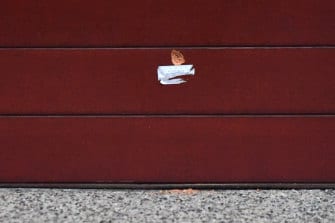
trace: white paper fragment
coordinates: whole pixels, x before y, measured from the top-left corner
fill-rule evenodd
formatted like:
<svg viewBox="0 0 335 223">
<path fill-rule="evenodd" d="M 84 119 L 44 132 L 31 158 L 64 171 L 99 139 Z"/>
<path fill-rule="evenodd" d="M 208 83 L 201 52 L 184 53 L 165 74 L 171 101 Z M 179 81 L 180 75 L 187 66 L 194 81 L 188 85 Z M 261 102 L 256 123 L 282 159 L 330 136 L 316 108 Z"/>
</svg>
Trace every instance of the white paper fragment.
<svg viewBox="0 0 335 223">
<path fill-rule="evenodd" d="M 195 75 L 195 67 L 194 69 L 193 65 L 180 65 L 174 66 L 176 65 L 172 65 L 168 66 L 159 66 L 157 70 L 158 78 L 158 79 L 162 85 L 180 84 L 186 82 L 186 81 L 181 78 L 176 78 L 176 77 L 188 75 Z"/>
</svg>

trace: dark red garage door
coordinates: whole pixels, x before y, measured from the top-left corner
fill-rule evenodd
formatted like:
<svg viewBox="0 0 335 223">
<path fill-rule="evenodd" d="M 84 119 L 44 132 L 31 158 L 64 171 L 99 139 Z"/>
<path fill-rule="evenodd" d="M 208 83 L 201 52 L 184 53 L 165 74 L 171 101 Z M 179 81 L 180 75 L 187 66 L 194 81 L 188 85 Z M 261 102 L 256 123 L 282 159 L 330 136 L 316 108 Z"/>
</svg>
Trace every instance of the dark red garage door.
<svg viewBox="0 0 335 223">
<path fill-rule="evenodd" d="M 104 0 L 89 1 L 69 0 L 53 1 L 31 0 L 2 0 L 0 7 L 0 183 L 118 183 L 122 182 L 157 183 L 335 183 L 335 177 L 335 12 L 335 2 L 330 0 L 255 1 L 251 0 L 207 0 L 162 1 L 148 0 L 137 1 L 127 0 L 120 1 Z M 190 68 L 194 75 L 182 76 L 187 82 L 180 84 L 163 85 L 168 79 L 159 82 L 159 73 Z M 170 53 L 174 50 L 178 50 L 186 62 L 181 65 L 173 65 Z"/>
</svg>

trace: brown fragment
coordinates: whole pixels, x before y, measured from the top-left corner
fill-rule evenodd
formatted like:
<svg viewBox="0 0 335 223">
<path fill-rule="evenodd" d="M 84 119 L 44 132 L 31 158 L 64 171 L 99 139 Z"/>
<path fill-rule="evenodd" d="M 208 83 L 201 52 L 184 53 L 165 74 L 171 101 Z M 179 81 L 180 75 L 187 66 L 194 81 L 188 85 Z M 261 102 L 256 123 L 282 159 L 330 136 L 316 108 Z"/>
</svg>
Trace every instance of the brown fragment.
<svg viewBox="0 0 335 223">
<path fill-rule="evenodd" d="M 166 194 L 173 194 L 188 195 L 192 195 L 199 192 L 200 191 L 196 190 L 190 188 L 188 189 L 176 189 L 161 191 L 161 193 Z"/>
<path fill-rule="evenodd" d="M 174 65 L 180 65 L 186 62 L 185 61 L 183 54 L 180 51 L 174 50 L 172 50 L 171 53 L 171 60 Z"/>
</svg>

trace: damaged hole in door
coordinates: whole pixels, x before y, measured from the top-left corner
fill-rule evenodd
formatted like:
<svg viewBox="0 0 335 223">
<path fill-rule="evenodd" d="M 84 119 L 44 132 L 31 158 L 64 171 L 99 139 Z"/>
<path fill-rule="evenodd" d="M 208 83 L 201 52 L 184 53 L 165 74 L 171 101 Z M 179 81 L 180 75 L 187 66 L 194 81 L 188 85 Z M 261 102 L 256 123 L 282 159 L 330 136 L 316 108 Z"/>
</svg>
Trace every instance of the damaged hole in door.
<svg viewBox="0 0 335 223">
<path fill-rule="evenodd" d="M 179 77 L 182 77 L 180 76 L 195 75 L 195 69 L 193 65 L 194 64 L 187 64 L 183 65 L 186 61 L 183 55 L 180 51 L 175 50 L 171 50 L 171 60 L 173 64 L 174 65 L 159 66 L 157 70 L 158 79 L 162 85 L 170 85 L 181 84 L 186 82 L 187 81 Z"/>
</svg>

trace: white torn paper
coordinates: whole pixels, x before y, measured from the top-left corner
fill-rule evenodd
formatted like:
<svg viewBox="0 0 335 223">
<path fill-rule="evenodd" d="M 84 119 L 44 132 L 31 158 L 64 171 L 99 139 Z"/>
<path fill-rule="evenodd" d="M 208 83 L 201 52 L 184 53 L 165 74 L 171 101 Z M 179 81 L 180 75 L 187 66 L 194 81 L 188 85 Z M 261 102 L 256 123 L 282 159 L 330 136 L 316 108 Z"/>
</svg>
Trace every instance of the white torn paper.
<svg viewBox="0 0 335 223">
<path fill-rule="evenodd" d="M 176 78 L 176 77 L 188 75 L 195 75 L 195 67 L 194 69 L 193 65 L 181 65 L 173 66 L 175 65 L 172 65 L 168 66 L 159 66 L 157 70 L 158 78 L 158 79 L 162 85 L 180 84 L 186 82 L 186 81 L 181 78 Z"/>
</svg>

